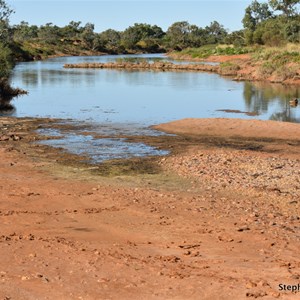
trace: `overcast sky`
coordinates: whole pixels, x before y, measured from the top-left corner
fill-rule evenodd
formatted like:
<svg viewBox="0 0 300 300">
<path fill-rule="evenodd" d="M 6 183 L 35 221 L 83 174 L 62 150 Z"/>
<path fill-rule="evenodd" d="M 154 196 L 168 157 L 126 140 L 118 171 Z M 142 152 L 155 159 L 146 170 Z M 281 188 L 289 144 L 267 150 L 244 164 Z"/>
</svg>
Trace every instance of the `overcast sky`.
<svg viewBox="0 0 300 300">
<path fill-rule="evenodd" d="M 5 0 L 15 10 L 15 14 L 11 17 L 11 23 L 16 24 L 25 21 L 32 25 L 41 25 L 51 22 L 59 26 L 67 25 L 71 21 L 81 21 L 83 25 L 88 22 L 95 24 L 95 31 L 100 32 L 109 28 L 118 30 L 122 30 L 135 23 L 146 23 L 160 26 L 164 31 L 173 23 L 177 21 L 186 21 L 201 27 L 205 27 L 215 20 L 222 24 L 227 29 L 231 31 L 242 29 L 242 25 L 241 21 L 243 17 L 245 9 L 251 2 L 251 0 L 212 0 L 208 1 L 204 0 L 185 1 L 167 0 L 161 1 L 155 0 L 149 1 L 145 0 L 133 1 L 120 0 L 116 1 L 109 1 L 95 0 L 91 1 L 75 0 L 54 0 L 50 1 L 38 0 Z"/>
</svg>

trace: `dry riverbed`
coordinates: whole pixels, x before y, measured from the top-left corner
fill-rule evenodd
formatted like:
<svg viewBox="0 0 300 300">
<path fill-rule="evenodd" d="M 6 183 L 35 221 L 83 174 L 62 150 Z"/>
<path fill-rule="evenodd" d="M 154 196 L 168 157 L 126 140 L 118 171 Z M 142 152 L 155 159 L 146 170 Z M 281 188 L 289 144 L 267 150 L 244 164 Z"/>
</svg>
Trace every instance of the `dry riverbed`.
<svg viewBox="0 0 300 300">
<path fill-rule="evenodd" d="M 280 290 L 280 284 L 290 285 L 300 283 L 300 260 L 298 255 L 300 244 L 300 128 L 297 124 L 229 119 L 188 119 L 161 125 L 155 128 L 178 135 L 150 137 L 140 136 L 130 137 L 129 141 L 138 141 L 172 151 L 169 156 L 114 161 L 96 165 L 89 165 L 80 157 L 33 143 L 42 138 L 35 133 L 35 129 L 65 126 L 49 120 L 0 118 L 0 193 L 0 218 L 1 222 L 0 245 L 0 299 L 256 299 L 297 299 L 300 294 Z"/>
</svg>

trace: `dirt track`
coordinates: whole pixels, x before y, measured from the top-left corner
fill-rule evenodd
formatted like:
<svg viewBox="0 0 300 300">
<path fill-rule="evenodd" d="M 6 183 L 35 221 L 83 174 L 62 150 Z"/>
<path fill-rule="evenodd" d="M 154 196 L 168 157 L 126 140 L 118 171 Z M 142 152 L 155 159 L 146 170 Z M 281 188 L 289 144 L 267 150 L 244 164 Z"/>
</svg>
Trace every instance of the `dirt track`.
<svg viewBox="0 0 300 300">
<path fill-rule="evenodd" d="M 173 151 L 172 155 L 152 161 L 160 171 L 155 173 L 130 176 L 105 177 L 95 174 L 86 166 L 62 164 L 59 156 L 44 148 L 30 146 L 29 142 L 38 137 L 30 131 L 41 121 L 1 119 L 0 164 L 0 218 L 1 222 L 0 245 L 0 299 L 255 299 L 298 299 L 300 294 L 279 291 L 279 284 L 298 284 L 300 280 L 300 261 L 298 253 L 300 244 L 299 197 L 300 181 L 299 167 L 300 161 L 299 126 L 285 123 L 213 119 L 201 120 L 186 120 L 159 127 L 164 130 L 180 134 L 171 146 L 172 139 L 167 141 Z M 265 125 L 264 135 L 258 136 Z"/>
</svg>

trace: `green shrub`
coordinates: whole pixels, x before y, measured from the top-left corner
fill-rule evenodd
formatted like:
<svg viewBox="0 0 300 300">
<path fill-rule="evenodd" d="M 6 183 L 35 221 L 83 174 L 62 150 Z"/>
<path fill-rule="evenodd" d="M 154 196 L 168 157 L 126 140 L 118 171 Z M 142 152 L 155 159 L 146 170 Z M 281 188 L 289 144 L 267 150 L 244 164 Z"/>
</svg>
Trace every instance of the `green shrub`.
<svg viewBox="0 0 300 300">
<path fill-rule="evenodd" d="M 7 78 L 13 66 L 13 62 L 12 53 L 10 49 L 6 46 L 1 43 L 0 44 L 0 78 Z"/>
</svg>

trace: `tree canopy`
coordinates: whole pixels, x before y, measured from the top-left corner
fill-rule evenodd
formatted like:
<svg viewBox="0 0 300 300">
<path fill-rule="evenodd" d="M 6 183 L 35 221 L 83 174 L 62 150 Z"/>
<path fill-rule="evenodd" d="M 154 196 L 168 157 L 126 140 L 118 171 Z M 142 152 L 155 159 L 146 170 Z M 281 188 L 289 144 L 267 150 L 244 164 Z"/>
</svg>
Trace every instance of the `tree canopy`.
<svg viewBox="0 0 300 300">
<path fill-rule="evenodd" d="M 14 11 L 14 10 L 9 7 L 7 3 L 3 0 L 0 0 L 0 19 L 1 23 L 3 21 L 8 21 L 10 16 Z"/>
</svg>

